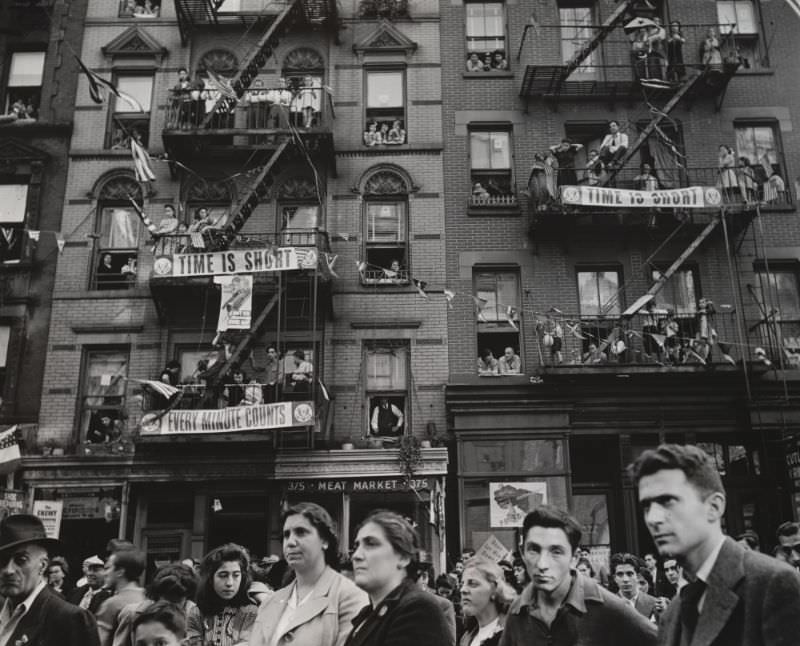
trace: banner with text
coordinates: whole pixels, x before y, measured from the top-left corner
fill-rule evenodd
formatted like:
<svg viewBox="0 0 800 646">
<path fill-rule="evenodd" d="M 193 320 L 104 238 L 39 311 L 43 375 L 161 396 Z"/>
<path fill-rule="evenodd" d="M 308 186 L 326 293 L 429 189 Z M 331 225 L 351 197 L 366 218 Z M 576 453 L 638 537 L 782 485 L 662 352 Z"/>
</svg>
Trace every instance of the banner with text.
<svg viewBox="0 0 800 646">
<path fill-rule="evenodd" d="M 722 203 L 722 197 L 720 191 L 714 187 L 691 187 L 666 190 L 646 191 L 621 189 L 584 185 L 579 186 L 561 186 L 561 193 L 562 203 L 567 204 L 586 206 L 632 208 L 712 208 L 719 207 Z"/>
<path fill-rule="evenodd" d="M 245 275 L 221 276 L 215 276 L 214 282 L 221 285 L 221 297 L 217 331 L 223 331 L 230 329 L 238 329 L 249 330 L 251 326 L 253 275 L 247 274 Z"/>
<path fill-rule="evenodd" d="M 154 263 L 154 275 L 164 277 L 184 277 L 269 272 L 305 269 L 312 269 L 317 266 L 318 256 L 316 248 L 275 247 L 256 249 L 238 249 L 214 252 L 178 254 L 171 256 L 160 256 Z"/>
<path fill-rule="evenodd" d="M 147 435 L 202 434 L 253 431 L 308 426 L 314 424 L 314 404 L 310 401 L 292 401 L 258 405 L 233 407 L 216 410 L 172 410 L 160 417 L 156 414 L 146 414 L 141 421 L 141 434 Z"/>
</svg>

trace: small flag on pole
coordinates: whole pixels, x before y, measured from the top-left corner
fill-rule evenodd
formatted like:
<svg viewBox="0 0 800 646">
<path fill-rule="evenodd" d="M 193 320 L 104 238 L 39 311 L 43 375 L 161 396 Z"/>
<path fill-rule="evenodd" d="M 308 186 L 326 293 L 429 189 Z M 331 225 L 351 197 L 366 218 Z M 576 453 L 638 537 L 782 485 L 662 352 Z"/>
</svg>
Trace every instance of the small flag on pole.
<svg viewBox="0 0 800 646">
<path fill-rule="evenodd" d="M 736 362 L 730 354 L 730 344 L 722 342 L 717 342 L 717 345 L 720 351 L 722 358 L 726 361 L 730 363 L 735 366 Z"/>
<path fill-rule="evenodd" d="M 130 201 L 137 213 L 139 217 L 151 235 L 155 237 L 157 229 L 158 228 L 152 221 L 144 212 L 138 203 L 130 196 L 129 197 Z"/>
<path fill-rule="evenodd" d="M 63 253 L 63 250 L 65 246 L 65 239 L 59 234 L 56 239 L 57 246 L 59 251 L 59 253 Z"/>
<path fill-rule="evenodd" d="M 199 249 L 205 249 L 205 240 L 200 232 L 190 232 L 190 238 L 192 247 Z"/>
<path fill-rule="evenodd" d="M 238 97 L 236 93 L 228 80 L 220 76 L 210 69 L 206 69 L 207 78 L 207 82 L 211 89 L 216 91 L 226 98 L 234 101 L 238 101 Z"/>
<path fill-rule="evenodd" d="M 142 145 L 132 136 L 130 142 L 136 177 L 139 182 L 155 181 L 156 177 L 152 168 L 152 162 L 149 155 Z"/>
<path fill-rule="evenodd" d="M 412 283 L 416 288 L 420 296 L 428 300 L 428 294 L 424 291 L 427 286 L 427 282 L 412 278 Z"/>
<path fill-rule="evenodd" d="M 334 266 L 338 258 L 338 254 L 336 255 L 328 253 L 325 253 L 325 259 L 327 268 L 330 274 L 334 277 L 339 278 L 338 274 L 334 271 Z"/>
<path fill-rule="evenodd" d="M 144 108 L 135 98 L 128 94 L 119 90 L 112 82 L 105 79 L 89 69 L 76 55 L 77 62 L 89 81 L 89 87 L 90 97 L 96 104 L 100 104 L 104 103 L 103 88 L 130 105 L 134 112 L 145 112 Z"/>
<path fill-rule="evenodd" d="M 135 379 L 134 381 L 141 383 L 144 386 L 157 393 L 167 399 L 169 399 L 181 392 L 179 388 L 163 382 L 155 380 L 143 380 Z"/>
<path fill-rule="evenodd" d="M 453 305 L 452 303 L 456 295 L 454 291 L 449 289 L 444 289 L 443 293 L 446 299 L 449 309 L 453 309 Z"/>
<path fill-rule="evenodd" d="M 14 472 L 18 466 L 21 460 L 21 456 L 18 442 L 16 436 L 17 426 L 15 425 L 0 433 L 0 474 L 6 474 Z"/>
</svg>

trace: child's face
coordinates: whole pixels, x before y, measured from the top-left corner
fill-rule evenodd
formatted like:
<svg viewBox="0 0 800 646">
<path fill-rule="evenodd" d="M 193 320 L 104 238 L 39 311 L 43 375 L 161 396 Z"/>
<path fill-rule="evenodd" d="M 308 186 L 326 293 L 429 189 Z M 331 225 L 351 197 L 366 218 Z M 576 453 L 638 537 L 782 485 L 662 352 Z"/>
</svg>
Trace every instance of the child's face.
<svg viewBox="0 0 800 646">
<path fill-rule="evenodd" d="M 135 646 L 181 646 L 181 640 L 172 632 L 159 622 L 150 622 L 138 625 L 134 637 L 134 642 Z"/>
</svg>

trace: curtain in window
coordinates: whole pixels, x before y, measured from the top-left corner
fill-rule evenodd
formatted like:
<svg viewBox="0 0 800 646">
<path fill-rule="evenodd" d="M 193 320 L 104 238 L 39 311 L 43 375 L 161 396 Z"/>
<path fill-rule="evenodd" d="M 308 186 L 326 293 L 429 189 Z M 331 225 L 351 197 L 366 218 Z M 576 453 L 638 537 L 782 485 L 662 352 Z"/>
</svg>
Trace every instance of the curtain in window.
<svg viewBox="0 0 800 646">
<path fill-rule="evenodd" d="M 131 96 L 141 105 L 145 112 L 149 112 L 151 108 L 153 81 L 153 76 L 119 76 L 117 79 L 117 86 L 119 90 Z M 131 112 L 133 109 L 128 103 L 117 99 L 115 106 L 115 111 L 120 112 Z"/>
<path fill-rule="evenodd" d="M 505 33 L 503 3 L 466 3 L 467 12 L 466 31 L 468 52 L 474 51 L 482 53 L 499 49 L 503 50 L 505 46 Z"/>
<path fill-rule="evenodd" d="M 655 297 L 655 304 L 658 309 L 673 309 L 677 315 L 695 315 L 697 300 L 693 272 L 689 270 L 681 270 L 672 275 Z M 654 283 L 663 275 L 659 270 L 653 270 L 651 277 Z"/>
<path fill-rule="evenodd" d="M 768 274 L 764 272 L 758 272 L 754 287 L 761 304 L 769 311 L 774 307 L 779 310 L 776 316 L 776 320 L 800 320 L 800 291 L 796 274 L 791 271 L 772 271 Z"/>
<path fill-rule="evenodd" d="M 752 34 L 757 33 L 755 13 L 752 0 L 717 0 L 717 8 L 718 22 L 722 33 Z"/>
<path fill-rule="evenodd" d="M 393 348 L 376 348 L 368 350 L 367 357 L 367 391 L 401 391 L 407 389 L 407 348 L 395 347 Z"/>
<path fill-rule="evenodd" d="M 7 224 L 20 224 L 24 222 L 26 213 L 28 185 L 24 184 L 0 184 L 0 223 Z"/>
<path fill-rule="evenodd" d="M 316 229 L 318 225 L 318 218 L 319 206 L 298 206 L 284 207 L 283 212 L 283 221 L 285 229 Z"/>
<path fill-rule="evenodd" d="M 390 108 L 403 107 L 404 103 L 403 90 L 403 72 L 399 71 L 395 72 L 369 72 L 367 75 L 367 108 Z"/>
<path fill-rule="evenodd" d="M 404 215 L 403 202 L 390 204 L 369 204 L 367 209 L 368 227 L 367 242 L 392 243 L 404 241 Z"/>
<path fill-rule="evenodd" d="M 45 56 L 45 52 L 15 52 L 12 55 L 8 81 L 8 87 L 32 87 L 41 86 L 43 75 Z"/>
<path fill-rule="evenodd" d="M 588 271 L 586 272 L 578 272 L 578 281 L 580 312 L 582 316 L 611 316 L 620 314 L 619 275 L 616 271 Z"/>
<path fill-rule="evenodd" d="M 514 319 L 518 321 L 520 308 L 519 295 L 519 283 L 517 274 L 510 272 L 495 272 L 491 273 L 483 273 L 476 275 L 475 282 L 476 296 L 488 302 L 481 312 L 486 322 L 492 323 L 503 322 L 508 323 L 507 315 L 508 307 L 514 308 Z"/>
<path fill-rule="evenodd" d="M 482 169 L 505 170 L 510 168 L 509 132 L 470 132 L 471 152 L 471 163 L 473 169 Z"/>
<path fill-rule="evenodd" d="M 86 404 L 92 406 L 100 406 L 107 404 L 105 397 L 122 397 L 125 392 L 125 379 L 127 375 L 128 359 L 126 353 L 104 353 L 102 354 L 94 354 L 89 357 L 87 369 L 85 393 L 87 397 Z"/>
<path fill-rule="evenodd" d="M 133 208 L 115 207 L 103 209 L 102 218 L 103 222 L 102 241 L 104 247 L 111 249 L 132 249 L 138 247 L 138 240 L 140 219 Z"/>
</svg>

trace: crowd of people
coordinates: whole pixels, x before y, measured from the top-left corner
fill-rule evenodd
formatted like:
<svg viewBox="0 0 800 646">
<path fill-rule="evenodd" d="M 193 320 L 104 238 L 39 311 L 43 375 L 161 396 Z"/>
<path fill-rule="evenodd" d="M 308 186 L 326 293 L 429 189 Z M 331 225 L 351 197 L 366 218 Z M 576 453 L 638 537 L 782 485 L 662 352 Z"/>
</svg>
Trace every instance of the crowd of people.
<svg viewBox="0 0 800 646">
<path fill-rule="evenodd" d="M 69 567 L 37 516 L 12 515 L 0 522 L 0 593 L 6 599 L 0 611 L 0 644 L 35 646 L 413 646 L 526 646 L 531 644 L 641 646 L 656 644 L 705 644 L 715 646 L 790 646 L 800 633 L 800 523 L 788 522 L 779 527 L 773 557 L 761 553 L 758 536 L 749 530 L 735 540 L 722 533 L 726 494 L 713 460 L 697 446 L 665 445 L 644 452 L 630 468 L 643 516 L 657 550 L 640 557 L 627 553 L 613 554 L 606 568 L 581 546 L 582 526 L 568 511 L 540 504 L 525 516 L 515 559 L 498 561 L 467 549 L 451 571 L 434 579 L 432 564 L 420 562 L 420 541 L 413 523 L 394 511 L 374 510 L 358 525 L 350 554 L 341 560 L 335 524 L 327 511 L 314 502 L 287 505 L 282 514 L 283 555 L 259 559 L 232 542 L 212 549 L 199 563 L 190 558 L 158 567 L 145 590 L 139 584 L 148 562 L 146 554 L 128 541 L 111 540 L 104 559 L 94 555 L 83 561 L 83 577 L 71 591 L 67 586 Z"/>
</svg>

